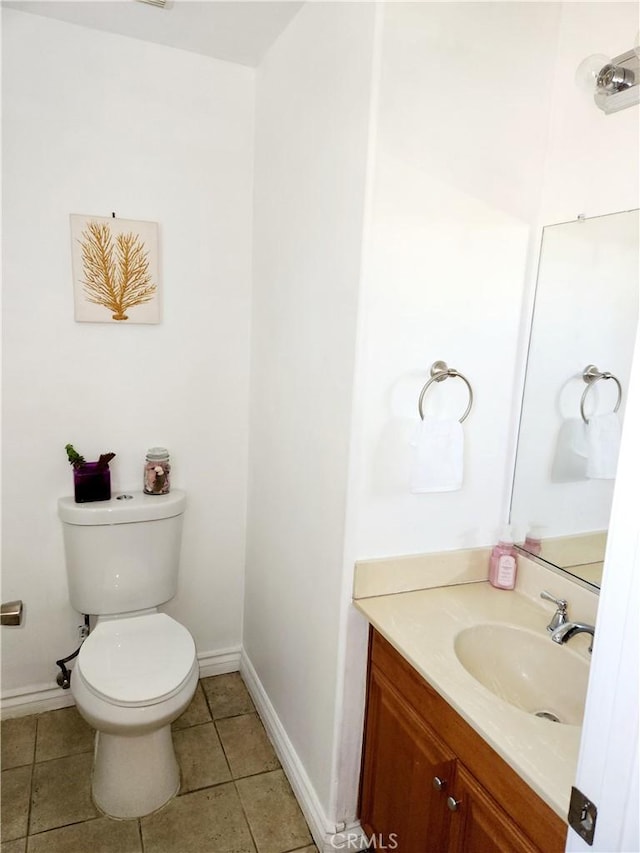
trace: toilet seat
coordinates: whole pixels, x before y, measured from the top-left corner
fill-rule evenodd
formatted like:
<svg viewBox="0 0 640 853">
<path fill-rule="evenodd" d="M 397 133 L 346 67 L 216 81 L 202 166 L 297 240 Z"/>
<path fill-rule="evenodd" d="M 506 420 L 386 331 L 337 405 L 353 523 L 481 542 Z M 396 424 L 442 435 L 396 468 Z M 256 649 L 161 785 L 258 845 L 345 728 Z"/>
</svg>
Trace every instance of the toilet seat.
<svg viewBox="0 0 640 853">
<path fill-rule="evenodd" d="M 130 707 L 156 704 L 166 700 L 180 691 L 190 676 L 196 660 L 195 644 L 188 630 L 165 613 L 157 613 L 100 621 L 82 645 L 76 665 L 88 689 L 97 696 L 112 704 Z"/>
</svg>

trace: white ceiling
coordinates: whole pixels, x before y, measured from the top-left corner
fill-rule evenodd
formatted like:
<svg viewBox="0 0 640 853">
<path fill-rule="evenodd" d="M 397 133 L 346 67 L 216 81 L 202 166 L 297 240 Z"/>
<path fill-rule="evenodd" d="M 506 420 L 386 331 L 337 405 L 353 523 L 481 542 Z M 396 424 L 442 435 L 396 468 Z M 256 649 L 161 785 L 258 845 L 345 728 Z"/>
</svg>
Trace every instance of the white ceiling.
<svg viewBox="0 0 640 853">
<path fill-rule="evenodd" d="M 144 40 L 250 66 L 257 66 L 269 48 L 299 10 L 304 3 L 291 0 L 281 2 L 242 0 L 168 0 L 164 9 L 134 0 L 3 0 L 3 6 L 54 18 L 75 24 Z"/>
</svg>

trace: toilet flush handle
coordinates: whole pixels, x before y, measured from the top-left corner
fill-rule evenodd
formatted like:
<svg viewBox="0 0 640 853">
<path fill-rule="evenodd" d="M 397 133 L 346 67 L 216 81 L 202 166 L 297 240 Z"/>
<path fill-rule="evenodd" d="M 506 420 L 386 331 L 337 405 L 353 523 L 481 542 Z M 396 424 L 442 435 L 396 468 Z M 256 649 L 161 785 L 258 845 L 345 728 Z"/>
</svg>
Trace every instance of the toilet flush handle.
<svg viewBox="0 0 640 853">
<path fill-rule="evenodd" d="M 0 624 L 3 626 L 20 626 L 22 622 L 24 607 L 22 600 L 16 600 L 1 604 L 0 613 Z"/>
</svg>

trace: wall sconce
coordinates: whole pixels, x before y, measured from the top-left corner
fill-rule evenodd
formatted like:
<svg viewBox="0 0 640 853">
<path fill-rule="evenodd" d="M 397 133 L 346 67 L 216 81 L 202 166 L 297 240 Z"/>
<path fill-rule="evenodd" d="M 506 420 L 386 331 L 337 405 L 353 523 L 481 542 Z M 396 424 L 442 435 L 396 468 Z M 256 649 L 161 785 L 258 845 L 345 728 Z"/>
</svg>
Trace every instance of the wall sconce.
<svg viewBox="0 0 640 853">
<path fill-rule="evenodd" d="M 576 83 L 584 91 L 593 95 L 596 105 L 607 115 L 640 103 L 640 48 L 636 47 L 621 55 L 610 59 L 603 55 L 591 55 L 581 63 L 576 72 Z"/>
</svg>

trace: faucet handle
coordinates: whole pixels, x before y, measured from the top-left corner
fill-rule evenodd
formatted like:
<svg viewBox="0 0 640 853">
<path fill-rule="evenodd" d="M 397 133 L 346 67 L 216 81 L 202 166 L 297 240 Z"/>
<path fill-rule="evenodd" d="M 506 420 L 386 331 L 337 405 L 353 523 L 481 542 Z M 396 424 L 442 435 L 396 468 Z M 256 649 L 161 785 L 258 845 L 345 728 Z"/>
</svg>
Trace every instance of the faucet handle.
<svg viewBox="0 0 640 853">
<path fill-rule="evenodd" d="M 543 591 L 539 594 L 541 598 L 549 601 L 556 604 L 557 608 L 566 609 L 567 605 L 567 601 L 563 599 L 557 599 L 547 591 Z"/>
<path fill-rule="evenodd" d="M 550 622 L 547 626 L 547 631 L 552 632 L 567 622 L 567 608 L 568 604 L 565 599 L 558 599 L 556 598 L 546 591 L 541 591 L 540 597 L 555 604 L 557 609 Z"/>
</svg>

